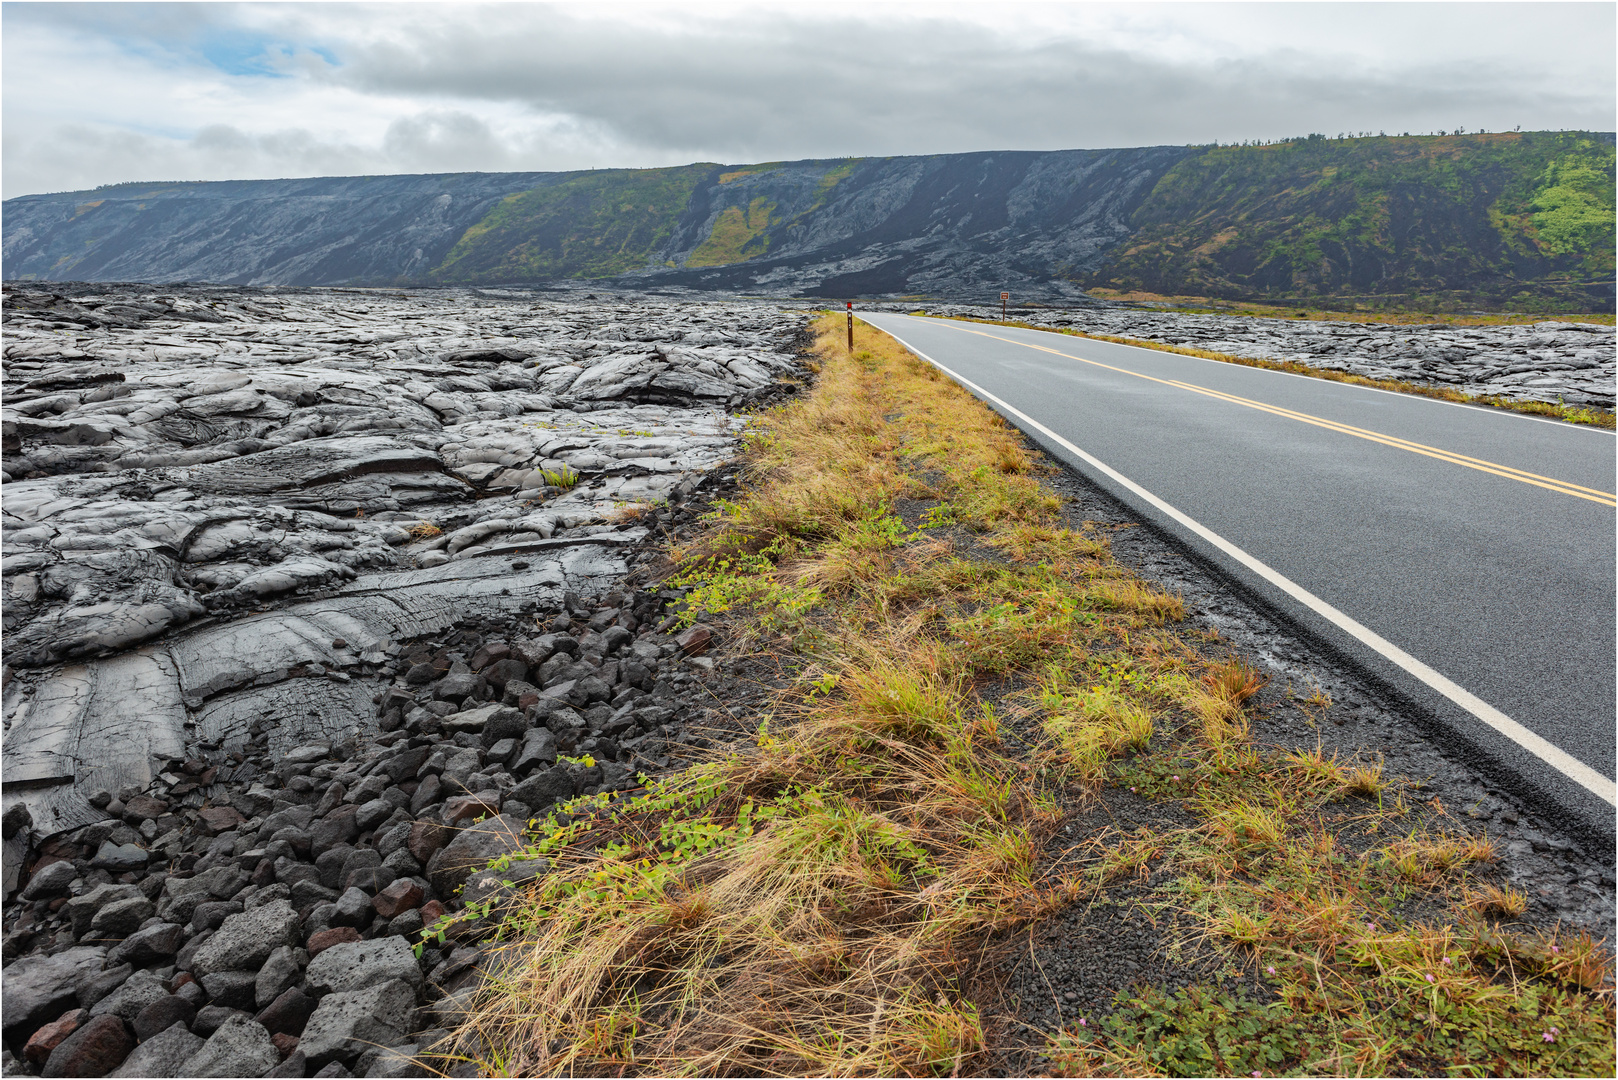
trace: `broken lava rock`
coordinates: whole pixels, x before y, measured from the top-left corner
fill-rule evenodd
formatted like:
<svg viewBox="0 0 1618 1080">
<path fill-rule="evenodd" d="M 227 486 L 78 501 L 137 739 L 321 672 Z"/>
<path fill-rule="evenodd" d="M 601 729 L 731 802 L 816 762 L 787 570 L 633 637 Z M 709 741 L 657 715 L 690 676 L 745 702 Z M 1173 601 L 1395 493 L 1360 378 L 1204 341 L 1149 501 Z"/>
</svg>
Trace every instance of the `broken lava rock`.
<svg viewBox="0 0 1618 1080">
<path fill-rule="evenodd" d="M 693 305 L 614 309 L 610 321 L 519 307 L 523 351 L 491 353 L 421 345 L 517 309 L 445 307 L 442 296 L 400 305 L 222 291 L 226 321 L 140 320 L 115 335 L 92 325 L 72 348 L 91 349 L 121 380 L 64 355 L 63 337 L 13 307 L 7 287 L 6 332 L 6 779 L 3 1007 L 9 1073 L 42 1069 L 116 1075 L 290 1075 L 415 1069 L 402 1049 L 437 1001 L 461 1001 L 483 977 L 488 920 L 460 917 L 466 906 L 548 871 L 544 859 L 473 877 L 490 859 L 526 848 L 529 825 L 578 795 L 625 792 L 701 743 L 684 725 L 707 717 L 696 662 L 665 630 L 684 592 L 648 586 L 664 532 L 687 536 L 703 510 L 697 493 L 734 475 L 713 472 L 733 451 L 741 421 L 714 408 L 759 400 L 790 367 L 799 315 Z M 612 398 L 606 370 L 590 381 L 590 398 L 568 397 L 574 378 L 624 354 L 639 358 L 622 370 L 701 370 L 700 380 L 647 381 Z M 420 340 L 337 327 L 355 305 L 376 324 L 425 304 L 462 329 L 424 328 Z M 577 473 L 578 483 L 561 489 L 535 474 Z"/>
</svg>

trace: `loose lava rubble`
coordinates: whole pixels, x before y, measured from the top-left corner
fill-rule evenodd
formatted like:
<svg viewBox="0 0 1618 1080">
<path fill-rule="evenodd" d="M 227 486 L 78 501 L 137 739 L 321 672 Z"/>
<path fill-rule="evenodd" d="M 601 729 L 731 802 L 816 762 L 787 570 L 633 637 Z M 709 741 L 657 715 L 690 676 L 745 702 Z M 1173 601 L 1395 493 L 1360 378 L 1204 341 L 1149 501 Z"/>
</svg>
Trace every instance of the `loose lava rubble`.
<svg viewBox="0 0 1618 1080">
<path fill-rule="evenodd" d="M 5 1075 L 421 1076 L 410 1056 L 454 1022 L 455 994 L 481 975 L 477 928 L 413 954 L 423 926 L 483 895 L 470 870 L 515 846 L 528 819 L 575 795 L 628 789 L 702 742 L 710 628 L 677 629 L 671 606 L 683 594 L 646 584 L 666 536 L 690 528 L 746 420 L 741 414 L 792 390 L 805 317 L 766 303 L 544 302 L 524 294 L 88 287 L 5 291 L 5 655 L 3 1055 Z"/>
</svg>

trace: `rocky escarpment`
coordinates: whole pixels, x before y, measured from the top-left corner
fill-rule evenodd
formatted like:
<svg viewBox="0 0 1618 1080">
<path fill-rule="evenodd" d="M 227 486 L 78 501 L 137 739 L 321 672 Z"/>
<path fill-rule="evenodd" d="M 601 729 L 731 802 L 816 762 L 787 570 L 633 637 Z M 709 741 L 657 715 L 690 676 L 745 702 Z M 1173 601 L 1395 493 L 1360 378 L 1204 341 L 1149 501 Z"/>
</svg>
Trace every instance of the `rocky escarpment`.
<svg viewBox="0 0 1618 1080">
<path fill-rule="evenodd" d="M 409 1075 L 413 1050 L 454 1024 L 455 992 L 480 974 L 482 923 L 456 913 L 504 888 L 470 872 L 519 842 L 528 819 L 577 794 L 621 791 L 678 759 L 709 694 L 706 627 L 676 635 L 677 591 L 651 589 L 635 568 L 657 558 L 654 541 L 695 521 L 695 500 L 734 449 L 743 409 L 767 403 L 792 375 L 803 316 L 764 305 L 601 302 L 563 307 L 524 296 L 336 294 L 306 291 L 75 289 L 6 295 L 5 439 L 4 1052 L 6 1075 Z M 413 955 L 423 928 L 448 915 L 457 928 Z"/>
<path fill-rule="evenodd" d="M 985 153 L 712 167 L 700 178 L 687 174 L 681 210 L 656 230 L 647 222 L 639 265 L 626 261 L 609 270 L 620 282 L 658 288 L 837 297 L 914 293 L 950 297 L 986 297 L 1011 287 L 1025 297 L 1083 303 L 1088 299 L 1069 279 L 1101 265 L 1107 253 L 1129 236 L 1128 218 L 1162 174 L 1189 151 L 1179 146 L 1124 150 Z M 601 221 L 609 196 L 637 204 L 651 196 L 638 186 L 621 196 L 609 176 L 594 176 L 514 197 L 467 234 L 432 276 L 436 280 L 494 282 L 607 275 L 609 268 L 576 268 L 563 254 L 579 248 L 583 223 Z M 620 251 L 628 238 L 614 233 L 607 247 Z M 574 202 L 561 198 L 566 187 L 582 188 Z"/>
<path fill-rule="evenodd" d="M 1323 302 L 1352 309 L 1364 301 L 1417 311 L 1454 310 L 1613 311 L 1615 164 L 1614 133 L 1557 131 L 1327 139 L 1322 134 L 1265 145 L 1217 147 L 1187 157 L 1165 175 L 1131 218 L 1133 236 L 1085 285 L 1166 295 Z"/>
<path fill-rule="evenodd" d="M 1516 132 L 1475 135 L 1286 140 L 1267 145 L 996 152 L 557 173 L 474 174 L 117 185 L 86 191 L 17 197 L 5 202 L 4 260 L 10 279 L 325 285 L 488 285 L 612 281 L 623 287 L 836 298 L 911 297 L 985 303 L 1005 290 L 1022 300 L 1087 304 L 1085 288 L 1421 310 L 1611 311 L 1613 300 L 1613 138 L 1610 133 Z"/>
<path fill-rule="evenodd" d="M 985 153 L 553 174 L 485 174 L 110 186 L 93 191 L 20 197 L 5 202 L 4 258 L 8 278 L 48 281 L 203 281 L 301 285 L 426 283 L 477 284 L 602 279 L 661 289 L 831 296 L 917 293 L 977 299 L 1010 286 L 1026 297 L 1084 302 L 1069 278 L 1099 267 L 1104 254 L 1129 237 L 1128 217 L 1187 148 L 1158 147 L 1126 150 Z"/>
<path fill-rule="evenodd" d="M 1618 374 L 1618 347 L 1612 327 L 1589 323 L 1547 321 L 1529 325 L 1409 325 L 1280 319 L 1164 312 L 1118 306 L 1067 311 L 1022 307 L 1011 309 L 1010 318 L 1032 324 L 1203 349 L 1253 359 L 1296 361 L 1309 366 L 1387 380 L 1399 380 L 1452 388 L 1468 394 L 1613 409 Z M 1001 308 L 988 305 L 882 305 L 884 310 L 999 320 Z"/>
<path fill-rule="evenodd" d="M 419 276 L 435 267 L 463 233 L 509 193 L 552 183 L 563 173 L 502 173 L 121 185 L 89 192 L 23 197 L 7 201 L 3 251 L 7 278 L 58 281 L 203 281 L 244 284 L 333 284 L 351 281 L 386 282 Z"/>
</svg>

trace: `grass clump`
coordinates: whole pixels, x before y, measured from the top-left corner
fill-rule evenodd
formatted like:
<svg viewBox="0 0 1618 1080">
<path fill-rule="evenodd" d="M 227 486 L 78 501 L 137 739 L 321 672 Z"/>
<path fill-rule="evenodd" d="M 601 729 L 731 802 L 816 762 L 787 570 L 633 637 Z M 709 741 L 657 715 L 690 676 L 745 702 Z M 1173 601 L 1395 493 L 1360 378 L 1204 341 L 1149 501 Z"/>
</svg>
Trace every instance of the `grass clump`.
<svg viewBox="0 0 1618 1080">
<path fill-rule="evenodd" d="M 559 468 L 554 470 L 548 469 L 540 469 L 541 477 L 546 485 L 562 491 L 568 491 L 577 486 L 581 479 L 581 474 L 570 466 L 564 464 Z"/>
</svg>

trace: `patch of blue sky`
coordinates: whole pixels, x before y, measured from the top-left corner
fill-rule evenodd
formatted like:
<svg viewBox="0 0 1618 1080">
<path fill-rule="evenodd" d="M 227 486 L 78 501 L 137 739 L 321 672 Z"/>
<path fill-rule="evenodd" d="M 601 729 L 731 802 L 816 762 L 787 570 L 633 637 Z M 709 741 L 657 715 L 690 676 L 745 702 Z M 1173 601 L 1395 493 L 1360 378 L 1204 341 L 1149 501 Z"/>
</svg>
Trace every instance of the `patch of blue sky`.
<svg viewBox="0 0 1618 1080">
<path fill-rule="evenodd" d="M 197 45 L 197 50 L 208 63 L 227 75 L 279 78 L 289 77 L 283 62 L 299 51 L 317 55 L 334 67 L 341 65 L 336 53 L 327 47 L 316 45 L 297 46 L 281 40 L 244 30 L 220 29 L 208 32 Z"/>
<path fill-rule="evenodd" d="M 270 37 L 243 30 L 220 28 L 210 28 L 197 44 L 197 50 L 206 61 L 225 74 L 236 76 L 253 76 L 275 78 L 284 78 L 289 76 L 278 64 L 278 57 L 290 51 L 290 47 Z"/>
</svg>

